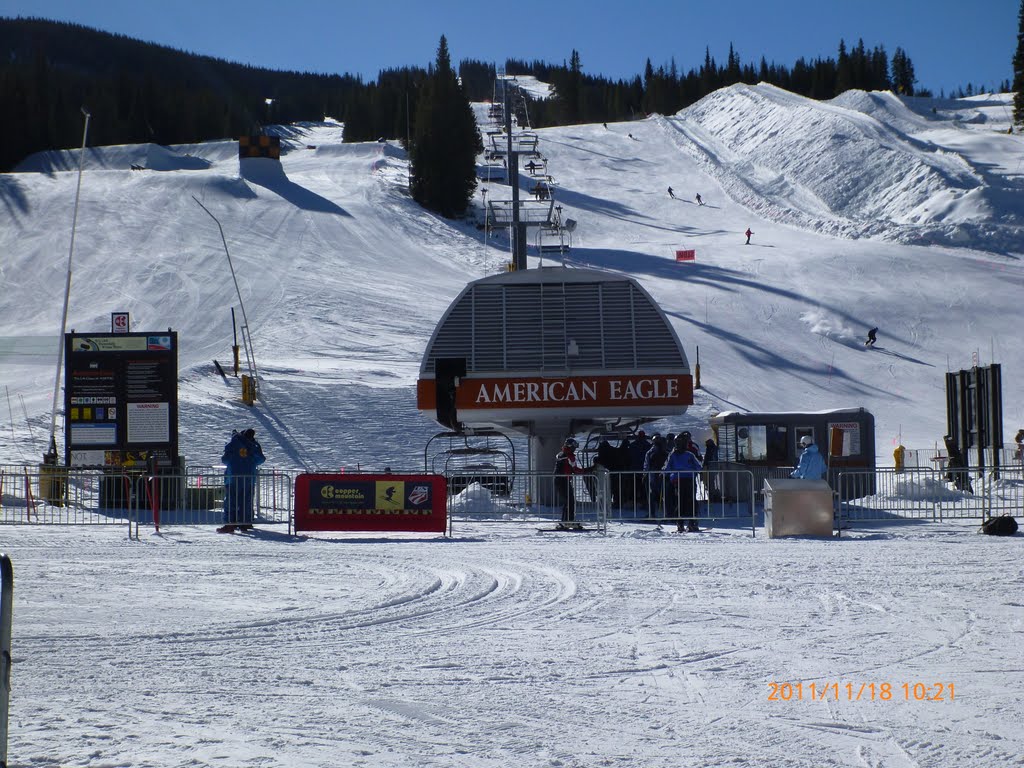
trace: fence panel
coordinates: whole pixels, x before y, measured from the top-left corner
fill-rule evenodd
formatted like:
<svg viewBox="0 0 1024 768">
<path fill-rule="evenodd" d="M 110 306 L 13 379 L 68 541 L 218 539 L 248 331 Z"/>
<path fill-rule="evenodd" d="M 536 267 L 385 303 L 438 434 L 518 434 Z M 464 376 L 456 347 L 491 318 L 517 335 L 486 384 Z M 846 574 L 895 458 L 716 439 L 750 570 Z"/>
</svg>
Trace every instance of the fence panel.
<svg viewBox="0 0 1024 768">
<path fill-rule="evenodd" d="M 207 467 L 190 467 L 182 474 L 162 474 L 152 477 L 141 473 L 59 467 L 25 467 L 15 470 L 5 466 L 0 471 L 0 524 L 100 525 L 147 524 L 184 525 L 218 524 L 223 522 L 224 483 L 222 471 Z M 254 496 L 254 524 L 290 523 L 293 507 L 293 476 L 289 473 L 274 469 L 258 473 Z"/>
<path fill-rule="evenodd" d="M 491 482 L 485 477 L 478 477 L 468 484 L 462 483 L 452 484 L 448 500 L 448 513 L 453 525 L 461 521 L 544 524 L 554 526 L 561 522 L 564 508 L 569 507 L 572 519 L 586 526 L 605 530 L 608 517 L 608 474 L 604 469 L 592 473 L 572 476 L 561 482 L 551 473 L 529 472 L 502 473 L 500 482 Z"/>
<path fill-rule="evenodd" d="M 602 525 L 602 521 L 676 524 L 682 516 L 666 472 L 608 472 L 600 468 L 596 473 L 573 476 L 571 484 L 575 518 L 584 523 Z M 559 523 L 565 503 L 565 494 L 559 489 L 556 477 L 550 473 L 513 472 L 501 475 L 501 482 L 491 482 L 482 476 L 470 484 L 458 483 L 450 487 L 449 514 L 454 523 L 465 520 L 518 523 Z M 747 470 L 714 469 L 702 473 L 696 482 L 697 521 L 732 521 L 753 527 L 759 509 L 760 489 L 754 488 L 754 474 Z"/>
<path fill-rule="evenodd" d="M 876 521 L 891 519 L 983 519 L 994 514 L 1020 514 L 1024 487 L 1020 470 L 1002 468 L 998 473 L 964 470 L 951 473 L 946 470 L 930 468 L 880 468 L 870 472 L 842 472 L 836 492 L 840 500 L 840 515 L 843 522 Z M 875 483 L 874 493 L 866 494 L 859 492 Z"/>
</svg>

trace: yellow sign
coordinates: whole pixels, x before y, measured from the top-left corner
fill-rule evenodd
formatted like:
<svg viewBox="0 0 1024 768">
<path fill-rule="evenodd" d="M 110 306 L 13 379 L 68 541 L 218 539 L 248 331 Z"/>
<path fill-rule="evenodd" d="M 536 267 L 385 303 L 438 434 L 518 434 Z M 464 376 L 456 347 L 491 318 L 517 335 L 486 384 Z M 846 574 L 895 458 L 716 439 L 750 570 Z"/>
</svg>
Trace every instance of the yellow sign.
<svg viewBox="0 0 1024 768">
<path fill-rule="evenodd" d="M 379 510 L 395 510 L 404 508 L 405 490 L 405 483 L 402 481 L 376 481 L 376 508 Z"/>
</svg>

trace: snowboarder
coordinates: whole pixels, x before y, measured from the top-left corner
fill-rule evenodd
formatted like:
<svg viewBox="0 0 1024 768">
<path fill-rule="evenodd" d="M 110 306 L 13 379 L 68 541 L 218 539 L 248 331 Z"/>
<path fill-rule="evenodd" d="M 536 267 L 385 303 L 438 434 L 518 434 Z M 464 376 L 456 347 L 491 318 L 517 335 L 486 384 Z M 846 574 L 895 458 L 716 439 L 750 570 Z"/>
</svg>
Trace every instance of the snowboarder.
<svg viewBox="0 0 1024 768">
<path fill-rule="evenodd" d="M 667 190 L 670 197 L 670 198 L 675 199 L 675 195 L 674 194 L 673 189 L 670 185 Z"/>
<path fill-rule="evenodd" d="M 562 506 L 561 522 L 557 527 L 563 530 L 582 527 L 575 522 L 575 495 L 572 476 L 576 474 L 583 474 L 584 470 L 578 464 L 575 453 L 579 443 L 573 438 L 569 437 L 564 442 L 561 450 L 556 457 L 554 470 L 556 495 Z"/>
<path fill-rule="evenodd" d="M 865 346 L 869 347 L 873 347 L 876 341 L 878 328 L 874 327 L 868 331 L 867 338 L 865 342 Z"/>
<path fill-rule="evenodd" d="M 748 227 L 748 228 L 745 233 L 746 237 L 746 241 L 745 244 L 750 244 L 750 239 L 753 234 L 752 230 Z"/>
<path fill-rule="evenodd" d="M 821 480 L 827 469 L 826 464 L 811 436 L 805 435 L 800 438 L 799 443 L 803 450 L 799 458 L 798 466 L 791 474 L 792 478 L 808 480 Z"/>
<path fill-rule="evenodd" d="M 696 201 L 699 206 L 703 206 L 704 204 L 702 200 L 700 193 L 696 194 Z"/>
<path fill-rule="evenodd" d="M 236 530 L 248 530 L 252 529 L 254 491 L 258 466 L 265 462 L 265 456 L 252 428 L 241 432 L 234 431 L 223 453 L 222 461 L 225 465 L 225 487 L 224 506 L 225 524 L 217 529 L 217 533 L 232 533 Z"/>
</svg>

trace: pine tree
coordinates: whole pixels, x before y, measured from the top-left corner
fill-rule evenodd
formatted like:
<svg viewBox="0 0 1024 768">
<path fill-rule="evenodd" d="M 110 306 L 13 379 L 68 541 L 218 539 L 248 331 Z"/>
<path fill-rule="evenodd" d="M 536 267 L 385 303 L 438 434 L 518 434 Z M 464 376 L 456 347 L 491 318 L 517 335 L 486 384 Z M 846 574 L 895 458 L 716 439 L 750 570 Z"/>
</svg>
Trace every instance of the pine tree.
<svg viewBox="0 0 1024 768">
<path fill-rule="evenodd" d="M 582 68 L 578 50 L 572 49 L 567 75 L 564 80 L 564 84 L 559 95 L 563 108 L 565 122 L 569 124 L 579 123 L 581 119 L 581 108 Z"/>
<path fill-rule="evenodd" d="M 909 96 L 915 95 L 914 86 L 916 80 L 913 65 L 910 59 L 902 48 L 897 47 L 893 55 L 891 63 L 891 79 L 893 88 L 896 93 Z"/>
<path fill-rule="evenodd" d="M 1013 80 L 1014 103 L 1013 120 L 1016 125 L 1024 125 L 1024 0 L 1022 0 L 1020 9 L 1016 51 L 1012 61 L 1014 75 Z"/>
<path fill-rule="evenodd" d="M 415 130 L 410 155 L 413 176 L 412 197 L 426 208 L 451 219 L 465 212 L 476 184 L 475 158 L 482 145 L 471 107 L 452 69 L 446 39 L 442 34 L 440 39 L 435 66 L 423 84 L 417 103 Z"/>
<path fill-rule="evenodd" d="M 837 65 L 837 79 L 835 95 L 838 95 L 850 89 L 851 87 L 852 76 L 850 59 L 845 46 L 845 42 L 842 38 L 839 43 Z"/>
</svg>

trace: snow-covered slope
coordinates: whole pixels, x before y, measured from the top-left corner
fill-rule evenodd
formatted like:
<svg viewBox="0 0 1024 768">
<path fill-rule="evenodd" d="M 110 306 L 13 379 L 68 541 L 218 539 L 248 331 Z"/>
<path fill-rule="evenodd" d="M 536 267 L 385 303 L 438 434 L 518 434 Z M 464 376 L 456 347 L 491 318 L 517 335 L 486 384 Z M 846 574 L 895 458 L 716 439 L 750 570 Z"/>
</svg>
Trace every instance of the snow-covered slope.
<svg viewBox="0 0 1024 768">
<path fill-rule="evenodd" d="M 211 525 L 171 525 L 131 540 L 116 526 L 3 525 L 0 544 L 16 563 L 9 764 L 40 766 L 260 766 L 658 768 L 721 766 L 992 768 L 1021 763 L 1019 634 L 1021 538 L 975 536 L 976 520 L 908 521 L 845 532 L 842 539 L 771 539 L 716 521 L 710 533 L 674 534 L 653 526 L 613 523 L 608 535 L 536 533 L 532 524 L 459 522 L 448 539 L 414 534 L 291 537 L 270 526 L 237 537 L 217 535 Z M 1020 309 L 1024 278 L 1019 241 L 999 248 L 978 232 L 1010 233 L 1021 216 L 1019 144 L 994 106 L 965 103 L 912 104 L 910 113 L 885 94 L 849 94 L 844 104 L 818 105 L 764 88 L 735 88 L 713 97 L 740 124 L 753 107 L 778 130 L 770 142 L 752 125 L 731 125 L 702 103 L 676 117 L 538 131 L 563 214 L 580 222 L 567 263 L 632 274 L 662 303 L 694 360 L 699 346 L 703 386 L 691 411 L 672 425 L 700 429 L 717 409 L 792 410 L 864 405 L 875 413 L 882 462 L 900 435 L 909 448 L 928 448 L 945 430 L 944 371 L 994 359 L 1003 365 L 1005 429 L 1024 426 Z M 414 410 L 414 379 L 433 325 L 467 281 L 497 271 L 508 259 L 508 240 L 426 214 L 408 198 L 405 155 L 392 144 L 341 144 L 341 125 L 286 126 L 283 161 L 238 161 L 234 142 L 89 149 L 82 188 L 70 306 L 70 327 L 105 331 L 111 310 L 129 310 L 134 328 L 180 331 L 181 446 L 191 463 L 216 462 L 230 429 L 255 425 L 272 466 L 419 469 L 433 424 Z M 56 349 L 77 173 L 76 152 L 39 155 L 0 181 L 0 463 L 38 460 L 45 447 L 53 382 Z M 252 410 L 240 404 L 238 380 L 218 377 L 211 361 L 229 362 L 236 292 L 217 227 L 196 199 L 222 222 L 252 333 L 264 396 Z M 957 226 L 971 247 L 958 247 L 934 221 L 917 225 L 909 214 L 925 200 L 970 198 L 987 200 Z M 874 152 L 908 164 L 921 179 L 912 184 L 873 161 Z M 900 242 L 919 229 L 945 245 L 921 248 Z M 953 174 L 928 161 L 927 140 L 942 148 Z M 873 324 L 880 327 L 878 349 L 864 350 L 862 336 Z M 676 264 L 674 249 L 696 248 L 697 261 Z"/>
<path fill-rule="evenodd" d="M 720 409 L 784 410 L 863 406 L 876 413 L 880 456 L 899 438 L 912 447 L 930 447 L 945 431 L 943 372 L 993 360 L 1003 365 L 1005 430 L 1024 424 L 1019 371 L 1024 360 L 1017 330 L 1024 275 L 1021 265 L 1021 141 L 998 119 L 1005 95 L 930 110 L 916 99 L 910 109 L 890 94 L 850 93 L 830 103 L 815 102 L 763 85 L 726 88 L 674 116 L 620 124 L 561 127 L 537 131 L 563 214 L 580 222 L 567 263 L 634 274 L 663 305 L 693 359 L 699 346 L 704 388 L 684 422 L 701 432 L 709 414 Z M 282 127 L 283 161 L 239 161 L 230 140 L 180 147 L 112 147 L 87 150 L 75 246 L 69 327 L 96 331 L 108 328 L 110 311 L 129 310 L 134 329 L 175 328 L 180 334 L 182 448 L 192 462 L 215 461 L 230 429 L 251 423 L 259 427 L 272 462 L 280 466 L 421 466 L 423 444 L 437 426 L 414 410 L 414 384 L 421 354 L 437 320 L 467 281 L 498 271 L 509 258 L 507 237 L 484 238 L 471 222 L 450 222 L 426 213 L 408 198 L 405 153 L 392 143 L 344 144 L 339 123 Z M 59 326 L 77 171 L 77 151 L 35 155 L 16 173 L 0 176 L 0 197 L 6 217 L 0 231 L 0 337 L 55 335 Z M 35 460 L 45 446 L 54 365 L 8 354 L 0 371 L 5 397 L 0 462 Z M 248 316 L 265 399 L 252 411 L 239 404 L 237 383 L 215 376 L 212 360 L 230 360 L 231 308 L 239 305 L 217 228 L 197 200 L 222 223 Z M 880 328 L 879 350 L 864 350 L 862 336 L 872 325 Z M 677 265 L 672 252 L 695 247 L 697 262 Z M 749 226 L 755 233 L 749 246 L 741 234 Z"/>
</svg>

